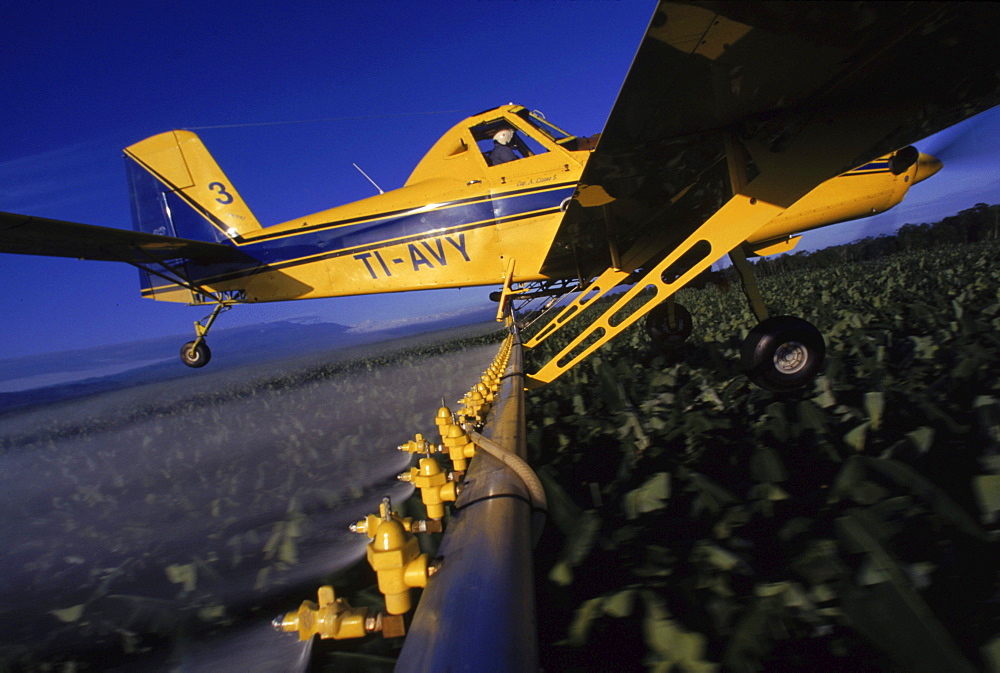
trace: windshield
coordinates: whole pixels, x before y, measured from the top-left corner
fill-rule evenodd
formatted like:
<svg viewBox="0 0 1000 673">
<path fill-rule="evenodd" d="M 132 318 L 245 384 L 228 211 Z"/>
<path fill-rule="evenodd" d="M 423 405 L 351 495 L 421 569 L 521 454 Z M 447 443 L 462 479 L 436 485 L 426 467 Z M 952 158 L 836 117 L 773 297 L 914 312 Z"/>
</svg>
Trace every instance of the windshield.
<svg viewBox="0 0 1000 673">
<path fill-rule="evenodd" d="M 560 144 L 574 137 L 561 129 L 546 121 L 541 112 L 523 109 L 517 113 L 520 118 L 531 124 L 533 128 L 538 129 L 553 140 Z"/>
</svg>

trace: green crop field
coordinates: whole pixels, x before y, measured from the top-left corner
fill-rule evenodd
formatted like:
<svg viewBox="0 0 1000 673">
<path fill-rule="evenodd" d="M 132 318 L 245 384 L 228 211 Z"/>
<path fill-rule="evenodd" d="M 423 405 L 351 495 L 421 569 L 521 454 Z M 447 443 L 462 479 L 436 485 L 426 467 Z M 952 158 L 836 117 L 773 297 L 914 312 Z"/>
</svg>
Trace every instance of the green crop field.
<svg viewBox="0 0 1000 673">
<path fill-rule="evenodd" d="M 651 343 L 640 323 L 580 366 L 528 397 L 529 458 L 545 480 L 553 513 L 537 559 L 541 661 L 546 670 L 762 671 L 1000 671 L 1000 557 L 998 545 L 1000 498 L 1000 241 L 941 246 L 864 261 L 764 275 L 759 283 L 773 315 L 798 315 L 815 323 L 827 338 L 827 364 L 812 388 L 780 396 L 752 386 L 738 371 L 739 344 L 753 323 L 740 290 L 682 290 L 677 298 L 694 315 L 695 331 L 682 347 L 668 352 Z M 539 363 L 564 341 L 528 355 L 528 370 Z"/>
<path fill-rule="evenodd" d="M 546 485 L 551 513 L 536 554 L 540 659 L 545 671 L 1000 671 L 1000 268 L 996 235 L 979 243 L 942 245 L 863 260 L 851 250 L 824 252 L 825 262 L 794 257 L 760 265 L 760 283 L 773 315 L 799 315 L 815 323 L 827 338 L 824 374 L 808 389 L 780 396 L 754 387 L 738 371 L 739 344 L 753 323 L 739 288 L 684 290 L 677 297 L 694 315 L 695 331 L 684 345 L 670 352 L 651 342 L 639 324 L 561 379 L 527 395 L 529 459 Z M 329 550 L 398 469 L 375 458 L 406 461 L 393 447 L 419 429 L 429 436 L 440 393 L 461 390 L 501 337 L 493 335 L 257 375 L 239 371 L 196 393 L 167 383 L 6 415 L 0 452 L 9 462 L 6 490 L 17 509 L 8 521 L 7 641 L 0 650 L 0 670 L 97 670 L 88 661 L 206 660 L 244 628 L 262 627 L 266 634 L 241 650 L 242 662 L 283 646 L 266 621 L 313 595 L 322 577 L 355 605 L 379 606 L 366 563 L 345 569 Z M 313 670 L 391 670 L 400 645 L 396 638 L 316 644 Z M 569 337 L 558 334 L 541 350 L 527 352 L 529 372 Z M 308 663 L 309 651 L 288 640 L 289 649 Z"/>
</svg>

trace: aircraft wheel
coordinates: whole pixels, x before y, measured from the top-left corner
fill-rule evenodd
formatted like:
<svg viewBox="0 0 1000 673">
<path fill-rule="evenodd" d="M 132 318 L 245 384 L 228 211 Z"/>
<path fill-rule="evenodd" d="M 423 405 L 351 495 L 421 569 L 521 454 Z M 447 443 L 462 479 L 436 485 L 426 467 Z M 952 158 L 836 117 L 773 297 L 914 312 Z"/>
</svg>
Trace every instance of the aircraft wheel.
<svg viewBox="0 0 1000 673">
<path fill-rule="evenodd" d="M 211 360 L 211 352 L 206 342 L 203 340 L 195 346 L 195 341 L 188 342 L 181 348 L 180 355 L 182 362 L 186 365 L 193 368 L 199 368 L 205 366 Z"/>
<path fill-rule="evenodd" d="M 825 342 L 819 330 L 809 322 L 793 316 L 779 316 L 766 319 L 752 329 L 743 343 L 741 350 L 741 367 L 750 380 L 757 385 L 773 392 L 786 392 L 806 386 L 819 372 L 825 356 Z"/>
<path fill-rule="evenodd" d="M 648 334 L 653 340 L 668 346 L 675 346 L 681 344 L 690 336 L 693 325 L 691 314 L 683 305 L 674 303 L 675 328 L 671 328 L 669 324 L 669 308 L 667 303 L 663 302 L 651 310 L 645 319 L 645 328 Z"/>
</svg>

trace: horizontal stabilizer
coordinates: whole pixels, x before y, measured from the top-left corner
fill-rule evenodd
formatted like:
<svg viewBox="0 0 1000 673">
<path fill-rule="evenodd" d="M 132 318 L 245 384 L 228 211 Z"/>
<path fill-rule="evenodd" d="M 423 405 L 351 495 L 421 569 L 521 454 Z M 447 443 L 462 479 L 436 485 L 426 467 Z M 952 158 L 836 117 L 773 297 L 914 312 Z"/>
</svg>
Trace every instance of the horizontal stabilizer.
<svg viewBox="0 0 1000 673">
<path fill-rule="evenodd" d="M 124 262 L 136 265 L 146 265 L 180 259 L 205 264 L 220 262 L 245 262 L 254 260 L 230 245 L 203 242 L 107 227 L 0 212 L 0 252 L 7 253 L 65 257 L 91 260 Z"/>
</svg>

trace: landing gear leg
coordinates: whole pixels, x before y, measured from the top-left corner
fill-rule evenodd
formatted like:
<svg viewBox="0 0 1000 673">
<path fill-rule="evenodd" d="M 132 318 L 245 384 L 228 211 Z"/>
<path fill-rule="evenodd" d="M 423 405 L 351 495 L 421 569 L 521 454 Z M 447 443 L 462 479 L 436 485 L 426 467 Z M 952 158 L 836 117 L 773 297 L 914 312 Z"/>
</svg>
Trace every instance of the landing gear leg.
<svg viewBox="0 0 1000 673">
<path fill-rule="evenodd" d="M 740 247 L 730 253 L 730 257 L 740 276 L 744 292 L 758 323 L 749 333 L 741 346 L 741 368 L 753 383 L 771 392 L 788 392 L 808 385 L 819 372 L 825 356 L 825 342 L 819 330 L 809 322 L 795 316 L 782 316 L 770 317 L 754 277 L 753 270 Z"/>
<path fill-rule="evenodd" d="M 752 267 L 748 261 L 742 247 L 738 247 L 729 253 L 730 260 L 740 276 L 742 288 L 750 306 L 751 310 L 758 322 L 762 322 L 768 318 L 768 312 L 754 275 Z"/>
<path fill-rule="evenodd" d="M 201 321 L 194 321 L 196 339 L 185 344 L 181 347 L 180 355 L 182 362 L 189 367 L 198 368 L 205 366 L 211 360 L 211 352 L 205 340 L 209 330 L 219 314 L 233 307 L 230 303 L 218 303 L 210 315 L 204 319 L 204 326 Z"/>
</svg>

